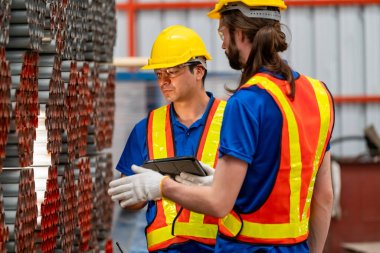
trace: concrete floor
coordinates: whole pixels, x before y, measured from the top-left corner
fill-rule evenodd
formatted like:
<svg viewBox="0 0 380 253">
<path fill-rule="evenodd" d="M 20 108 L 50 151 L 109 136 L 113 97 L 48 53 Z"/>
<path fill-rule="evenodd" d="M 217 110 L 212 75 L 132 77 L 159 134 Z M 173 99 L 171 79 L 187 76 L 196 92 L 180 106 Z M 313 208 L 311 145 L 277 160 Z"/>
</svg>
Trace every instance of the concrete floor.
<svg viewBox="0 0 380 253">
<path fill-rule="evenodd" d="M 116 247 L 116 242 L 118 242 L 122 249 L 124 253 L 147 253 L 147 250 L 144 230 L 146 225 L 145 212 L 147 211 L 144 209 L 137 212 L 129 212 L 122 210 L 118 204 L 115 204 L 114 223 L 112 232 L 112 236 L 114 247 L 114 253 L 120 253 L 120 250 Z"/>
</svg>

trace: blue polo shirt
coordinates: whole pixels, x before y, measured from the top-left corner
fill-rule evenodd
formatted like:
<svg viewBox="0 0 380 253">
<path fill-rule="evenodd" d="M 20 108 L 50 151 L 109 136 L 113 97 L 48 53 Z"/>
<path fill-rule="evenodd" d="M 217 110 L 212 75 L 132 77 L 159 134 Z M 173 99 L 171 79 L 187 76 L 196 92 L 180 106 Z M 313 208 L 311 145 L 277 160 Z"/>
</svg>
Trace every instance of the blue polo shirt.
<svg viewBox="0 0 380 253">
<path fill-rule="evenodd" d="M 265 90 L 257 86 L 251 86 L 251 87 L 239 90 L 229 99 L 225 110 L 220 140 L 220 156 L 229 155 L 237 158 L 247 163 L 248 165 L 247 173 L 233 209 L 240 213 L 248 213 L 253 212 L 259 209 L 269 196 L 274 185 L 279 168 L 281 152 L 281 138 L 283 118 L 280 109 L 270 94 Z M 215 252 L 298 252 L 296 253 L 310 252 L 306 241 L 300 243 L 295 245 L 286 246 L 282 245 L 258 245 L 239 242 L 235 240 L 218 235 Z M 293 72 L 295 79 L 299 78 L 298 72 Z M 271 73 L 261 68 L 261 72 Z M 276 76 L 276 78 L 281 78 L 281 76 Z"/>
<path fill-rule="evenodd" d="M 193 123 L 189 128 L 178 121 L 174 110 L 174 106 L 171 106 L 170 115 L 172 123 L 174 141 L 176 156 L 195 156 L 203 130 L 207 120 L 208 111 L 209 111 L 214 100 L 212 93 L 206 92 L 210 99 L 205 112 L 201 118 Z M 125 147 L 118 163 L 116 169 L 125 175 L 133 175 L 134 173 L 131 169 L 131 164 L 141 165 L 148 159 L 146 142 L 147 118 L 146 118 L 136 124 L 129 137 Z M 181 252 L 214 252 L 214 247 L 193 241 L 172 246 L 166 251 L 159 251 L 162 252 L 178 253 Z M 148 225 L 152 222 L 156 214 L 156 208 L 153 201 L 149 201 L 148 208 L 146 216 Z"/>
</svg>

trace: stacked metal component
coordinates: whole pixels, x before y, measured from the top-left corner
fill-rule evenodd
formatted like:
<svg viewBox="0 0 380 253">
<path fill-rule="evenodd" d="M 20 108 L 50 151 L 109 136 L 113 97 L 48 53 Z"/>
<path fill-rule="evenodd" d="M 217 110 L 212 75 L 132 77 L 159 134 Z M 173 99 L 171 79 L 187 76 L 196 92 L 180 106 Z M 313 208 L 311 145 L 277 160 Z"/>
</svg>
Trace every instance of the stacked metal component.
<svg viewBox="0 0 380 253">
<path fill-rule="evenodd" d="M 115 0 L 93 0 L 89 8 L 87 19 L 87 23 L 89 24 L 88 31 L 88 35 L 87 40 L 85 46 L 85 59 L 90 61 L 112 62 L 112 53 L 109 49 L 114 47 L 116 40 L 116 28 L 115 5 Z"/>
<path fill-rule="evenodd" d="M 1 0 L 0 3 L 0 47 L 2 47 L 4 46 L 8 43 L 9 39 L 9 25 L 11 14 L 11 9 L 10 7 L 12 0 Z"/>
<path fill-rule="evenodd" d="M 49 27 L 50 28 L 49 32 L 52 38 L 52 40 L 49 46 L 44 46 L 42 51 L 46 53 L 55 53 L 61 59 L 65 47 L 65 43 L 64 30 L 66 26 L 66 19 L 65 13 L 67 5 L 67 0 L 62 1 L 60 0 L 49 0 L 46 6 L 49 9 L 48 13 L 49 17 L 47 20 L 47 24 L 45 24 L 45 28 Z"/>
<path fill-rule="evenodd" d="M 90 158 L 91 162 L 90 170 L 93 184 L 92 195 L 93 193 L 93 207 L 91 215 L 92 215 L 92 227 L 90 244 L 90 248 L 96 251 L 99 250 L 99 241 L 104 240 L 106 237 L 100 238 L 102 234 L 102 230 L 103 226 L 102 221 L 104 213 L 104 208 L 106 207 L 104 199 L 103 194 L 105 179 L 102 172 L 99 159 L 100 159 L 100 154 L 99 156 Z M 99 236 L 99 240 L 98 239 Z"/>
<path fill-rule="evenodd" d="M 107 110 L 106 115 L 106 119 L 107 125 L 105 133 L 105 147 L 110 148 L 112 145 L 113 130 L 114 124 L 115 102 L 114 98 L 115 96 L 115 74 L 116 70 L 114 66 L 109 66 L 107 73 L 106 85 L 105 92 L 105 97 L 104 97 Z"/>
<path fill-rule="evenodd" d="M 51 63 L 52 73 L 51 78 L 43 79 L 39 79 L 39 90 L 44 89 L 47 94 L 46 108 L 46 119 L 45 124 L 48 131 L 48 140 L 47 149 L 51 155 L 51 164 L 59 164 L 59 154 L 61 150 L 62 136 L 63 129 L 65 128 L 65 91 L 64 82 L 61 76 L 61 71 L 62 63 L 60 57 L 55 56 L 53 57 L 44 57 L 48 59 L 48 60 L 40 61 L 40 66 L 49 67 L 49 60 L 54 59 L 52 65 Z"/>
<path fill-rule="evenodd" d="M 103 7 L 105 7 L 105 10 L 103 10 L 104 19 L 103 34 L 102 32 L 103 38 L 103 46 L 101 50 L 101 59 L 99 59 L 103 62 L 112 62 L 113 58 L 113 52 L 109 49 L 113 49 L 116 43 L 116 37 L 117 33 L 116 28 L 117 27 L 116 20 L 116 9 L 115 0 L 103 0 Z"/>
<path fill-rule="evenodd" d="M 107 193 L 109 183 L 113 178 L 112 154 L 102 154 L 95 157 L 96 161 L 96 165 L 95 168 L 91 166 L 91 172 L 93 180 L 93 210 L 92 214 L 93 220 L 93 231 L 97 233 L 93 235 L 92 243 L 100 242 L 106 240 L 111 230 L 112 224 L 113 202 Z"/>
<path fill-rule="evenodd" d="M 9 229 L 9 240 L 6 244 L 7 252 L 34 252 L 34 232 L 37 221 L 37 207 L 36 203 L 37 199 L 35 189 L 34 174 L 32 169 L 28 168 L 17 168 L 13 169 L 4 169 L 1 175 L 0 179 L 3 189 L 3 194 L 5 218 L 5 222 Z"/>
<path fill-rule="evenodd" d="M 103 233 L 103 239 L 111 230 L 112 224 L 113 206 L 113 202 L 107 192 L 109 187 L 109 183 L 113 180 L 113 172 L 112 155 L 113 154 L 110 153 L 106 154 L 102 154 L 99 158 L 99 165 L 100 169 L 102 172 L 103 180 L 104 178 L 103 185 L 102 196 L 104 204 L 103 207 L 102 224 L 102 228 L 98 230 Z"/>
<path fill-rule="evenodd" d="M 92 92 L 94 95 L 94 112 L 93 123 L 95 127 L 95 139 L 98 150 L 101 150 L 105 148 L 111 147 L 112 143 L 112 136 L 113 132 L 115 103 L 114 99 L 115 83 L 115 68 L 107 65 L 95 65 L 93 74 L 92 79 L 93 80 L 92 87 Z"/>
<path fill-rule="evenodd" d="M 86 22 L 89 5 L 89 0 L 67 0 L 67 5 L 65 13 L 65 28 L 64 26 L 65 41 L 66 43 L 63 56 L 68 59 L 84 60 L 84 45 L 85 37 L 87 33 L 87 22 Z"/>
<path fill-rule="evenodd" d="M 79 135 L 78 126 L 78 118 L 79 110 L 78 105 L 77 86 L 77 82 L 79 74 L 77 70 L 77 63 L 74 61 L 71 63 L 69 75 L 69 80 L 64 82 L 68 82 L 66 94 L 65 99 L 65 117 L 66 125 L 65 131 L 66 137 L 65 139 L 67 144 L 68 163 L 72 163 L 77 157 L 77 151 Z"/>
<path fill-rule="evenodd" d="M 88 84 L 88 74 L 90 70 L 88 63 L 77 62 L 73 61 L 70 66 L 70 70 L 65 101 L 65 120 L 67 123 L 65 129 L 67 144 L 68 162 L 73 162 L 76 158 L 85 156 L 87 153 L 88 128 L 90 124 L 90 118 L 92 115 L 92 96 Z"/>
<path fill-rule="evenodd" d="M 110 155 L 100 153 L 103 149 L 112 145 L 114 107 L 115 69 L 106 62 L 111 62 L 116 33 L 115 0 L 1 0 L 0 6 L 0 171 L 4 166 L 4 172 L 0 174 L 4 197 L 0 194 L 0 252 L 112 252 L 112 241 L 110 237 L 113 203 L 107 193 L 108 185 L 112 178 L 112 159 Z"/>
<path fill-rule="evenodd" d="M 9 230 L 7 226 L 5 224 L 4 202 L 3 197 L 3 190 L 1 184 L 0 185 L 0 252 L 2 253 L 6 252 L 6 242 L 8 241 L 9 235 Z"/>
<path fill-rule="evenodd" d="M 78 211 L 79 247 L 79 252 L 88 251 L 90 248 L 90 243 L 92 227 L 92 217 L 93 203 L 93 199 L 92 188 L 93 190 L 92 178 L 90 172 L 90 162 L 88 158 L 83 158 L 78 160 L 77 167 L 79 170 L 79 175 L 77 180 L 78 184 L 78 203 L 81 203 L 78 206 Z"/>
<path fill-rule="evenodd" d="M 58 169 L 58 179 L 60 191 L 61 208 L 59 214 L 59 236 L 57 242 L 57 249 L 61 249 L 62 252 L 72 252 L 73 250 L 78 217 L 77 214 L 78 203 L 76 194 L 77 188 L 75 181 L 74 168 L 69 165 L 65 166 L 60 166 Z"/>
<path fill-rule="evenodd" d="M 88 82 L 90 67 L 89 69 L 89 64 L 85 62 L 82 67 L 77 81 L 78 83 L 77 87 L 78 95 L 78 106 L 79 110 L 78 115 L 78 128 L 79 132 L 78 145 L 78 153 L 79 157 L 86 156 L 87 152 L 87 144 L 88 130 L 90 123 L 90 119 L 93 115 L 93 101 L 91 92 L 89 86 Z"/>
<path fill-rule="evenodd" d="M 6 49 L 0 46 L 0 173 L 2 170 L 3 164 L 3 160 L 5 157 L 5 149 L 8 137 L 8 133 L 10 126 L 11 109 L 10 94 L 11 85 L 12 83 L 10 70 L 8 61 L 6 59 L 5 50 Z"/>
<path fill-rule="evenodd" d="M 23 167 L 30 166 L 33 162 L 33 143 L 36 137 L 36 128 L 38 124 L 38 115 L 39 111 L 38 96 L 38 64 L 38 53 L 32 51 L 28 51 L 24 53 L 19 53 L 9 54 L 13 87 L 11 99 L 15 105 L 12 120 L 12 124 L 16 127 L 10 132 L 9 137 L 8 146 L 13 149 L 17 150 L 16 154 L 7 153 L 7 158 L 4 164 L 6 166 L 19 166 Z M 23 62 L 17 62 L 21 58 L 15 58 L 16 55 L 23 55 Z"/>
<path fill-rule="evenodd" d="M 39 243 L 36 246 L 37 249 L 41 250 L 41 252 L 53 252 L 56 247 L 56 242 L 58 234 L 59 216 L 59 212 L 61 209 L 61 204 L 58 183 L 58 172 L 56 166 L 50 166 L 47 168 L 35 168 L 38 170 L 48 169 L 48 176 L 46 180 L 46 175 L 40 176 L 35 176 L 37 196 L 42 194 L 42 202 L 38 204 L 40 204 L 39 215 L 37 221 L 36 241 Z"/>
<path fill-rule="evenodd" d="M 41 50 L 42 42 L 50 42 L 51 38 L 50 33 L 45 33 L 45 17 L 48 11 L 45 0 L 12 0 L 12 4 L 11 25 L 9 31 L 10 37 L 9 41 L 8 48 L 15 48 L 19 49 L 21 48 L 25 48 L 38 51 Z"/>
</svg>

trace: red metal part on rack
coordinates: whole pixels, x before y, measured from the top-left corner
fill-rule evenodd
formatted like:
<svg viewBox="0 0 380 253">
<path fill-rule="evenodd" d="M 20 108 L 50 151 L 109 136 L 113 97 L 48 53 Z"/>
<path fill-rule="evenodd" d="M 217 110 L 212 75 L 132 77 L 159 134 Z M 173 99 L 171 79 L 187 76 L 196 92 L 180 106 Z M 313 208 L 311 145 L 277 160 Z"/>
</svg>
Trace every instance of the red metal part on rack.
<svg viewBox="0 0 380 253">
<path fill-rule="evenodd" d="M 8 218 L 7 226 L 9 230 L 9 239 L 7 243 L 7 252 L 34 252 L 35 239 L 35 229 L 37 222 L 37 202 L 36 204 L 37 196 L 35 190 L 34 173 L 32 168 L 22 168 L 8 169 L 10 168 L 2 170 L 4 171 L 0 174 L 0 179 L 3 189 L 3 202 L 4 212 L 8 212 L 5 218 Z M 17 186 L 17 190 L 13 192 L 9 188 L 12 184 Z M 12 219 L 10 214 L 14 217 Z"/>
<path fill-rule="evenodd" d="M 31 165 L 33 162 L 33 142 L 36 137 L 36 129 L 38 125 L 39 104 L 38 103 L 38 62 L 39 54 L 35 51 L 27 51 L 25 54 L 20 77 L 20 84 L 16 91 L 16 98 L 15 119 L 18 136 L 19 158 L 20 166 L 25 167 Z"/>
<path fill-rule="evenodd" d="M 105 253 L 113 253 L 113 243 L 112 239 L 109 239 L 106 243 L 105 249 Z"/>
<path fill-rule="evenodd" d="M 6 58 L 5 48 L 0 46 L 0 173 L 2 170 L 3 159 L 6 157 L 5 150 L 7 144 L 8 134 L 10 126 L 11 110 L 11 94 L 10 92 L 12 83 L 10 65 Z"/>
<path fill-rule="evenodd" d="M 78 212 L 77 212 L 79 232 L 79 248 L 81 252 L 88 251 L 90 246 L 90 239 L 92 227 L 92 215 L 93 203 L 92 186 L 93 188 L 92 180 L 90 172 L 90 162 L 88 158 L 81 158 L 76 166 L 79 170 L 78 189 L 78 203 L 81 203 L 78 206 Z"/>
<path fill-rule="evenodd" d="M 77 217 L 78 200 L 76 194 L 77 190 L 77 186 L 75 182 L 75 178 L 73 166 L 69 164 L 65 166 L 63 178 L 62 177 L 60 188 L 60 193 L 61 205 L 59 219 L 60 228 L 58 232 L 60 240 L 57 248 L 62 250 L 64 252 L 71 252 L 73 247 L 76 236 L 75 234 L 77 226 L 77 222 L 78 216 Z"/>
<path fill-rule="evenodd" d="M 37 236 L 41 241 L 39 247 L 42 253 L 46 253 L 55 251 L 56 245 L 56 238 L 58 234 L 59 218 L 59 211 L 61 207 L 59 192 L 59 188 L 57 178 L 58 176 L 57 167 L 52 165 L 49 169 L 48 176 L 46 183 L 46 190 L 44 196 L 44 200 L 41 204 L 41 219 L 40 230 Z"/>
</svg>

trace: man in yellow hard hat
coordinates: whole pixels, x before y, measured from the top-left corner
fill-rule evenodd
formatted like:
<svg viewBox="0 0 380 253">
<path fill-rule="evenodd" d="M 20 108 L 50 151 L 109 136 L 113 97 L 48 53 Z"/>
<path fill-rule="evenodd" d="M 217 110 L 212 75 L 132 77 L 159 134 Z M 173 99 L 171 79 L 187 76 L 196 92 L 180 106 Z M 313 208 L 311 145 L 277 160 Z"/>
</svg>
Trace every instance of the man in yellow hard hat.
<svg viewBox="0 0 380 253">
<path fill-rule="evenodd" d="M 148 251 L 153 252 L 213 252 L 217 233 L 217 218 L 192 212 L 165 198 L 157 198 L 157 189 L 148 186 L 155 184 L 156 176 L 144 178 L 148 185 L 144 190 L 138 190 L 130 194 L 125 194 L 125 190 L 131 184 L 140 185 L 141 178 L 132 176 L 135 172 L 130 169 L 133 164 L 141 165 L 147 160 L 180 156 L 195 156 L 208 169 L 209 177 L 204 177 L 201 181 L 212 180 L 213 169 L 216 164 L 222 118 L 226 102 L 214 98 L 212 94 L 204 90 L 204 82 L 207 72 L 206 61 L 211 59 L 201 38 L 192 30 L 184 26 L 176 25 L 164 29 L 155 40 L 148 63 L 143 69 L 153 69 L 156 75 L 159 87 L 163 95 L 170 103 L 150 112 L 148 117 L 139 122 L 134 128 L 129 138 L 119 162 L 116 168 L 125 176 L 110 183 L 109 193 L 114 200 L 118 200 L 123 208 L 134 210 L 144 207 L 148 202 L 146 235 Z"/>
<path fill-rule="evenodd" d="M 140 178 L 140 183 L 132 185 L 126 192 L 131 192 L 149 187 L 156 189 L 156 198 L 163 196 L 174 201 L 191 210 L 219 217 L 219 231 L 214 252 L 313 252 L 322 253 L 330 222 L 333 195 L 331 182 L 329 141 L 332 133 L 334 121 L 333 99 L 324 83 L 294 71 L 279 55 L 288 48 L 285 34 L 281 30 L 280 11 L 287 8 L 282 0 L 220 0 L 209 14 L 210 17 L 219 19 L 219 34 L 223 41 L 222 46 L 232 68 L 242 70 L 240 83 L 229 99 L 225 110 L 220 137 L 219 157 L 212 184 L 204 186 L 193 186 L 185 185 L 151 171 L 138 167 L 133 168 L 138 174 L 134 176 Z M 155 178 L 154 182 L 145 180 L 143 178 Z M 129 198 L 130 204 L 135 202 Z"/>
</svg>

